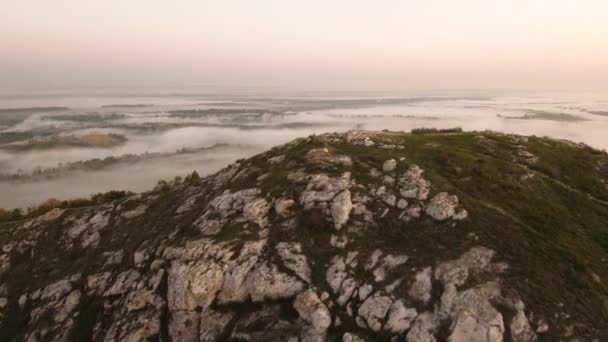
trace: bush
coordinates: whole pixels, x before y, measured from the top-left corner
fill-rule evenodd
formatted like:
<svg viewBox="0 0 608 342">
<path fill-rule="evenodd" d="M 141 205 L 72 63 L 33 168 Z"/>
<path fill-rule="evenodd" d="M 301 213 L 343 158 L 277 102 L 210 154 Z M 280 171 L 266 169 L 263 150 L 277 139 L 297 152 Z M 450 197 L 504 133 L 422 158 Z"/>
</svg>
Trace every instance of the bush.
<svg viewBox="0 0 608 342">
<path fill-rule="evenodd" d="M 430 128 L 426 128 L 422 127 L 424 128 L 418 128 L 410 130 L 412 134 L 431 134 L 450 133 L 461 133 L 463 132 L 462 128 L 458 127 L 444 129 Z"/>
<path fill-rule="evenodd" d="M 39 216 L 57 208 L 63 209 L 84 207 L 98 205 L 107 203 L 133 195 L 135 193 L 128 191 L 121 191 L 113 190 L 108 192 L 95 194 L 90 198 L 80 198 L 62 201 L 54 198 L 49 199 L 37 206 L 30 207 L 24 215 L 21 209 L 15 209 L 11 211 L 1 208 L 0 209 L 0 222 L 5 222 L 31 218 Z"/>
<path fill-rule="evenodd" d="M 187 175 L 184 180 L 184 183 L 189 184 L 197 184 L 199 183 L 201 179 L 197 171 L 195 169 L 191 174 Z"/>
<path fill-rule="evenodd" d="M 11 212 L 3 208 L 0 208 L 0 222 L 3 222 L 11 220 L 12 214 Z"/>
<path fill-rule="evenodd" d="M 27 215 L 29 217 L 33 217 L 45 214 L 46 213 L 53 209 L 61 207 L 62 203 L 63 202 L 55 198 L 51 198 L 38 205 L 39 206 L 29 208 Z"/>
<path fill-rule="evenodd" d="M 123 191 L 114 190 L 104 193 L 99 193 L 92 196 L 91 199 L 95 204 L 102 204 L 110 202 L 130 196 L 131 196 L 135 193 L 128 191 Z"/>
</svg>

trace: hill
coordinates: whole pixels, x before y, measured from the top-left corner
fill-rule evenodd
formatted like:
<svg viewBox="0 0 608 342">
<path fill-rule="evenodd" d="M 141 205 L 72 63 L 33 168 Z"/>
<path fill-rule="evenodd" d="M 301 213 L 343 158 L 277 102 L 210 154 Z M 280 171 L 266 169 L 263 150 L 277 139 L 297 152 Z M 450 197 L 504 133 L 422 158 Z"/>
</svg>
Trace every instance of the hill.
<svg viewBox="0 0 608 342">
<path fill-rule="evenodd" d="M 303 138 L 236 163 L 209 177 L 188 176 L 182 181 L 160 183 L 156 189 L 98 206 L 53 210 L 30 220 L 0 224 L 0 340 L 58 341 L 200 341 L 231 340 L 270 341 L 535 341 L 608 341 L 608 154 L 587 146 L 545 138 L 478 132 L 419 130 L 412 133 L 351 131 Z"/>
</svg>

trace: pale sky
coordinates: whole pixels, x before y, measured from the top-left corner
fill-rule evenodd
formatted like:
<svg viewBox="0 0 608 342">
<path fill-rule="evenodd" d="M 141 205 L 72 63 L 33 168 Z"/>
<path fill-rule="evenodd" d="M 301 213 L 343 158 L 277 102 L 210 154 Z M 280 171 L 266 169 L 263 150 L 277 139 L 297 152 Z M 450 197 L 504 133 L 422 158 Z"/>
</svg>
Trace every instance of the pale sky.
<svg viewBox="0 0 608 342">
<path fill-rule="evenodd" d="M 278 87 L 308 90 L 327 89 L 344 90 L 455 89 L 590 89 L 606 87 L 608 83 L 608 0 L 402 0 L 398 1 L 336 0 L 332 1 L 260 0 L 0 0 L 0 87 L 7 89 L 26 87 L 49 89 L 56 87 L 128 87 L 135 86 L 164 87 L 208 85 Z"/>
</svg>

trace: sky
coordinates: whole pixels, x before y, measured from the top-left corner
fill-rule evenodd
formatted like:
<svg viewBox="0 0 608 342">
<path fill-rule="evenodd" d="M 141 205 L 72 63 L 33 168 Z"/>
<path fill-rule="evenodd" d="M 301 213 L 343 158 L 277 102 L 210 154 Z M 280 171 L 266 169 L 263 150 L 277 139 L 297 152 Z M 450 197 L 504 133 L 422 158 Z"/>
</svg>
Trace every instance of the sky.
<svg viewBox="0 0 608 342">
<path fill-rule="evenodd" d="M 151 88 L 192 87 L 256 87 L 272 89 L 318 90 L 497 89 L 601 89 L 608 86 L 608 1 L 604 0 L 451 0 L 401 1 L 336 0 L 332 1 L 310 0 L 223 0 L 219 1 L 193 0 L 0 0 L 0 90 L 30 89 L 147 87 Z"/>
</svg>

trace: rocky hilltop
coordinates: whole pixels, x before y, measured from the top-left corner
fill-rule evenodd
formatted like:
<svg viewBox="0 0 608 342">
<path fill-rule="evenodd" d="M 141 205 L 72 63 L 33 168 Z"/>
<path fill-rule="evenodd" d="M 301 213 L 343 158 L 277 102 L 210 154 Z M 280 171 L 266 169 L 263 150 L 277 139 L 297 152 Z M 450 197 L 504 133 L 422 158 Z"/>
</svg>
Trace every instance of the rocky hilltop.
<svg viewBox="0 0 608 342">
<path fill-rule="evenodd" d="M 0 341 L 220 341 L 455 341 L 608 341 L 608 154 L 586 146 L 544 138 L 477 132 L 418 131 L 413 133 L 351 131 L 299 139 L 228 167 L 203 179 L 191 176 L 182 181 L 162 183 L 152 191 L 100 206 L 50 211 L 35 219 L 0 224 Z"/>
</svg>

